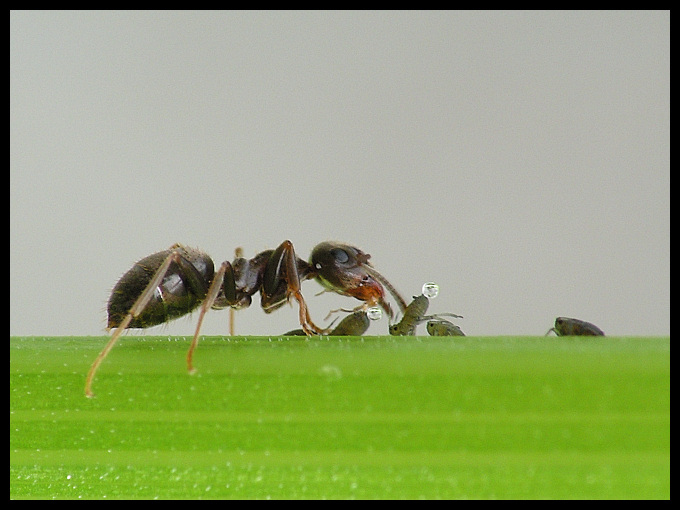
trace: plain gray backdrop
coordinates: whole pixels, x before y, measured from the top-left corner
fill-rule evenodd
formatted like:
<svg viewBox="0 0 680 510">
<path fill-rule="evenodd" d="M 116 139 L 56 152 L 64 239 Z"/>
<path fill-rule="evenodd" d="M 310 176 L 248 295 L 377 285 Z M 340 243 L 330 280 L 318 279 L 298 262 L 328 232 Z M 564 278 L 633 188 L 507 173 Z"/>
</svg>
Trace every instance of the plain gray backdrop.
<svg viewBox="0 0 680 510">
<path fill-rule="evenodd" d="M 374 266 L 406 296 L 419 294 L 423 282 L 436 281 L 441 289 L 429 312 L 455 312 L 465 317 L 456 321 L 467 335 L 543 335 L 558 315 L 593 321 L 609 335 L 670 335 L 670 11 L 589 11 L 229 12 L 32 12 L 13 11 L 10 18 L 10 335 L 104 335 L 108 294 L 119 277 L 140 258 L 179 242 L 205 250 L 219 264 L 241 246 L 248 257 L 290 239 L 304 260 L 319 241 L 340 239 L 371 253 Z M 298 326 L 296 306 L 264 314 L 257 296 L 252 307 L 235 314 L 238 335 L 277 335 Z M 359 301 L 326 293 L 312 280 L 302 285 L 315 322 L 320 323 L 331 308 L 356 306 Z M 149 330 L 147 334 L 192 335 L 197 313 Z M 202 332 L 216 335 L 228 333 L 228 312 L 209 312 Z M 372 324 L 367 334 L 387 334 L 387 319 Z"/>
</svg>

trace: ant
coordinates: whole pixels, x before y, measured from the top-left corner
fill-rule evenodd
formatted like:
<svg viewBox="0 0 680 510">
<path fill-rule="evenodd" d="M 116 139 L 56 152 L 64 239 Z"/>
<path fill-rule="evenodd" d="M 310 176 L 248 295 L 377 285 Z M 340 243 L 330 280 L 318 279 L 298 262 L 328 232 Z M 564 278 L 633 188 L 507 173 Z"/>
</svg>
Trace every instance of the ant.
<svg viewBox="0 0 680 510">
<path fill-rule="evenodd" d="M 250 306 L 253 295 L 260 291 L 261 305 L 265 313 L 271 313 L 293 299 L 299 304 L 299 323 L 307 335 L 329 333 L 313 322 L 300 289 L 302 280 L 315 279 L 327 290 L 358 299 L 364 303 L 359 309 L 379 305 L 391 318 L 394 314 L 385 298 L 385 286 L 403 312 L 406 308 L 406 302 L 396 290 L 369 262 L 370 255 L 353 246 L 335 242 L 322 242 L 313 249 L 308 263 L 297 257 L 292 242 L 286 239 L 275 250 L 266 250 L 249 259 L 242 257 L 238 248 L 233 262 L 224 261 L 216 272 L 212 258 L 201 251 L 178 244 L 139 260 L 116 284 L 109 299 L 107 309 L 109 330 L 115 329 L 107 344 L 92 364 L 86 379 L 85 394 L 92 398 L 91 384 L 98 368 L 125 329 L 152 327 L 188 314 L 200 307 L 196 330 L 187 354 L 187 365 L 189 373 L 195 372 L 192 361 L 204 317 L 209 309 L 240 309 Z"/>
</svg>

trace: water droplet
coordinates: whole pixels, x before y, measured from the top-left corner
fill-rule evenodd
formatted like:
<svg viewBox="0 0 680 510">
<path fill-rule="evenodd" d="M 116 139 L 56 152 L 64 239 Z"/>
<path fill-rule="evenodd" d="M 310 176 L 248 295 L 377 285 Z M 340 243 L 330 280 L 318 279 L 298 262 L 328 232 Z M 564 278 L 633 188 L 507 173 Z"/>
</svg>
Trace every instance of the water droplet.
<svg viewBox="0 0 680 510">
<path fill-rule="evenodd" d="M 436 283 L 430 282 L 426 282 L 428 283 L 423 284 L 422 291 L 423 295 L 424 295 L 429 298 L 436 298 L 439 292 L 439 287 Z"/>
<path fill-rule="evenodd" d="M 367 315 L 370 320 L 379 320 L 382 316 L 382 310 L 380 307 L 374 306 L 376 307 L 372 307 L 367 310 Z"/>
</svg>

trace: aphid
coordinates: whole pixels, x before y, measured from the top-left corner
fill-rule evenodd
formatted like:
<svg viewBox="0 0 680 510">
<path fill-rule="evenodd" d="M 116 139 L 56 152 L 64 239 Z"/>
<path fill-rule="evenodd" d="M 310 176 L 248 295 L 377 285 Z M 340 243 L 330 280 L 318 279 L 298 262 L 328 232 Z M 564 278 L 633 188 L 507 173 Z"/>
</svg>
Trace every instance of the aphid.
<svg viewBox="0 0 680 510">
<path fill-rule="evenodd" d="M 433 320 L 428 321 L 426 328 L 430 336 L 465 336 L 460 327 L 447 320 L 443 319 L 433 319 Z"/>
<path fill-rule="evenodd" d="M 605 336 L 604 332 L 599 328 L 593 324 L 588 322 L 573 318 L 561 317 L 557 317 L 555 321 L 555 326 L 547 331 L 545 335 L 546 337 L 552 331 L 558 336 Z"/>
<path fill-rule="evenodd" d="M 403 317 L 399 322 L 389 325 L 389 334 L 395 336 L 411 336 L 415 335 L 416 327 L 423 319 L 425 313 L 429 306 L 429 299 L 422 294 L 418 296 L 413 296 L 413 300 L 406 308 L 403 313 Z"/>
<path fill-rule="evenodd" d="M 357 310 L 347 316 L 334 328 L 328 333 L 329 335 L 340 336 L 359 336 L 364 334 L 370 326 L 370 320 L 366 311 L 364 310 Z"/>
<path fill-rule="evenodd" d="M 345 317 L 337 326 L 326 333 L 331 336 L 359 336 L 364 334 L 370 325 L 370 321 L 367 312 L 363 310 L 357 310 Z M 284 334 L 283 336 L 300 336 L 305 335 L 304 331 L 301 329 L 295 329 Z"/>
<path fill-rule="evenodd" d="M 390 335 L 397 336 L 411 336 L 415 335 L 417 325 L 429 319 L 434 319 L 443 316 L 449 316 L 459 318 L 463 317 L 450 313 L 446 313 L 431 315 L 424 315 L 429 306 L 429 300 L 424 294 L 417 296 L 413 296 L 413 300 L 404 310 L 402 319 L 398 323 L 390 324 L 389 329 Z"/>
<path fill-rule="evenodd" d="M 293 336 L 307 336 L 307 334 L 300 328 L 296 329 L 295 329 L 288 331 L 282 335 L 280 336 L 286 336 L 284 337 Z"/>
<path fill-rule="evenodd" d="M 266 250 L 249 259 L 242 258 L 239 251 L 233 262 L 224 261 L 216 272 L 212 258 L 199 250 L 176 244 L 168 249 L 143 258 L 121 277 L 113 290 L 108 303 L 108 329 L 114 329 L 110 340 L 92 364 L 86 379 L 85 394 L 92 397 L 91 384 L 98 368 L 125 329 L 151 327 L 185 315 L 200 307 L 196 330 L 187 354 L 188 372 L 194 372 L 192 357 L 197 344 L 203 319 L 209 309 L 244 308 L 251 304 L 253 295 L 260 291 L 262 308 L 267 313 L 273 312 L 292 299 L 298 303 L 300 324 L 307 335 L 328 333 L 312 321 L 300 289 L 302 280 L 315 279 L 328 290 L 361 300 L 368 306 L 380 306 L 392 317 L 392 310 L 385 298 L 384 284 L 402 309 L 406 308 L 405 301 L 388 281 L 369 264 L 370 255 L 353 246 L 332 242 L 323 242 L 313 248 L 309 263 L 297 257 L 292 243 L 286 240 L 274 250 Z"/>
</svg>

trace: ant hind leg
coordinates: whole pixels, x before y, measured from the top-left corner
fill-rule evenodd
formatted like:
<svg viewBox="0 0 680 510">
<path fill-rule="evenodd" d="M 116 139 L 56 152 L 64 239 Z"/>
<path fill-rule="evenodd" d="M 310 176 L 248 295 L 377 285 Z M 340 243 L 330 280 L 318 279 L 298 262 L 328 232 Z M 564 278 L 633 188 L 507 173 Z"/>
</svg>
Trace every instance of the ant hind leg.
<svg viewBox="0 0 680 510">
<path fill-rule="evenodd" d="M 106 357 L 118 340 L 124 329 L 128 327 L 131 321 L 143 311 L 153 296 L 156 288 L 160 285 L 170 266 L 174 262 L 179 262 L 181 256 L 177 249 L 173 249 L 158 269 L 150 281 L 134 303 L 121 323 L 117 326 L 108 342 L 93 363 L 87 375 L 85 387 L 85 395 L 90 398 L 94 396 L 91 388 L 94 377 L 100 364 Z"/>
</svg>

